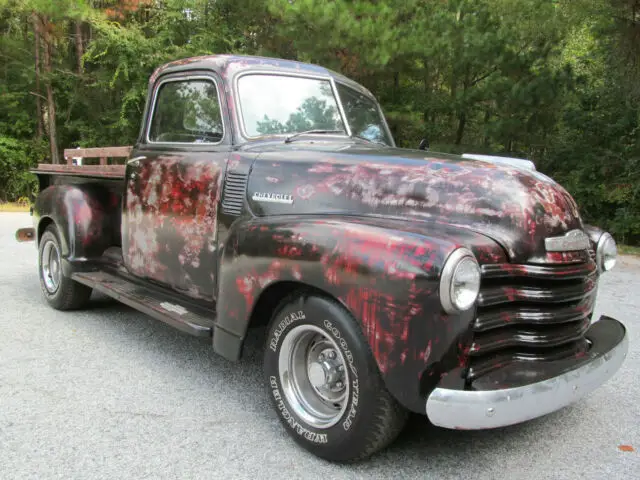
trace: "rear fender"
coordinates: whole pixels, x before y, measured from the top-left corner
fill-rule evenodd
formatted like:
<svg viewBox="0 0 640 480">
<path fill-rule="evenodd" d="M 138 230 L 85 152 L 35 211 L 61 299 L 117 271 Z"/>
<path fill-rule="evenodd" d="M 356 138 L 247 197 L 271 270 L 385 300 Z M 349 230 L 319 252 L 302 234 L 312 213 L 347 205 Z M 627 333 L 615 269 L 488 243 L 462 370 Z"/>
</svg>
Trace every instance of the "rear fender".
<svg viewBox="0 0 640 480">
<path fill-rule="evenodd" d="M 278 282 L 292 282 L 313 287 L 340 301 L 351 313 L 360 326 L 388 389 L 403 405 L 415 411 L 424 411 L 425 385 L 438 382 L 442 374 L 458 366 L 460 346 L 468 343 L 474 311 L 457 316 L 447 315 L 442 309 L 439 297 L 439 276 L 444 261 L 458 247 L 464 245 L 476 250 L 477 257 L 489 251 L 501 251 L 497 245 L 484 237 L 470 232 L 454 232 L 449 228 L 430 227 L 430 234 L 424 227 L 408 226 L 407 222 L 347 217 L 333 217 L 326 219 L 288 216 L 276 218 L 256 219 L 234 226 L 225 243 L 220 264 L 220 287 L 213 347 L 223 351 L 224 345 L 216 345 L 216 336 L 227 340 L 231 337 L 244 338 L 252 313 L 262 292 Z"/>
<path fill-rule="evenodd" d="M 99 257 L 109 246 L 119 244 L 120 207 L 120 198 L 113 192 L 98 184 L 68 184 L 49 186 L 39 194 L 34 206 L 33 214 L 37 245 L 39 244 L 45 223 L 54 222 L 59 232 L 63 259 L 65 260 L 65 270 Z"/>
</svg>

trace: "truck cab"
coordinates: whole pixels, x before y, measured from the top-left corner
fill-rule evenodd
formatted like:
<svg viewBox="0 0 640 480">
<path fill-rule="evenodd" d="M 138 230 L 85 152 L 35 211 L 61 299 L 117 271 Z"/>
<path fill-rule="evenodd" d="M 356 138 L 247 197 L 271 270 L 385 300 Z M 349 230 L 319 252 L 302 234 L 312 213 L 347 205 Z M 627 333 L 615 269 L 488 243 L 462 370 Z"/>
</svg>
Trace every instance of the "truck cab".
<svg viewBox="0 0 640 480">
<path fill-rule="evenodd" d="M 584 223 L 574 199 L 558 183 L 526 164 L 456 156 L 417 149 L 397 148 L 377 100 L 366 88 L 339 74 L 319 66 L 271 58 L 218 55 L 179 60 L 159 67 L 152 75 L 138 139 L 131 147 L 115 147 L 126 156 L 125 165 L 88 165 L 86 151 L 71 151 L 85 159 L 82 165 L 39 165 L 40 192 L 33 208 L 33 228 L 20 233 L 20 239 L 34 240 L 38 248 L 38 271 L 45 300 L 59 310 L 83 308 L 94 289 L 190 334 L 210 338 L 214 351 L 233 361 L 240 360 L 247 329 L 257 325 L 267 325 L 263 362 L 265 387 L 275 414 L 296 443 L 321 457 L 338 462 L 364 459 L 391 443 L 403 428 L 409 411 L 426 415 L 434 425 L 456 429 L 486 429 L 523 422 L 569 405 L 610 379 L 622 364 L 628 350 L 625 326 L 611 317 L 592 318 L 599 277 L 615 265 L 616 245 L 610 234 Z M 95 155 L 107 156 L 116 150 L 102 149 Z"/>
</svg>

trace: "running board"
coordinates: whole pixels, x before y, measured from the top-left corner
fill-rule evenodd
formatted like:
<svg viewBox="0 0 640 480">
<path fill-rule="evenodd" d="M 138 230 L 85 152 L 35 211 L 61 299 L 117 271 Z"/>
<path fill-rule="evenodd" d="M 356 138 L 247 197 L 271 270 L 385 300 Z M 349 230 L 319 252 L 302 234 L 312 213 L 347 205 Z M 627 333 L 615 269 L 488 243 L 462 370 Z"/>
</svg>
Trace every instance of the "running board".
<svg viewBox="0 0 640 480">
<path fill-rule="evenodd" d="M 212 310 L 207 316 L 197 313 L 169 300 L 153 290 L 137 284 L 119 276 L 105 271 L 95 271 L 91 272 L 77 272 L 72 274 L 72 279 L 107 295 L 135 309 L 147 314 L 184 332 L 195 336 L 208 337 L 212 336 L 215 315 Z"/>
</svg>

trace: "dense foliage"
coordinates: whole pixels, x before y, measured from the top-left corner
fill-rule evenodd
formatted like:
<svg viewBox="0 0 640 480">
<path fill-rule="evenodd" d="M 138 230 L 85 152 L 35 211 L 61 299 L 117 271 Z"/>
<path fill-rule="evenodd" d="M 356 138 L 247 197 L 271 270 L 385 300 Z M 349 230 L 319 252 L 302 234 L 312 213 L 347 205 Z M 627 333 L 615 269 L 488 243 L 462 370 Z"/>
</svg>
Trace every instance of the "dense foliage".
<svg viewBox="0 0 640 480">
<path fill-rule="evenodd" d="M 38 162 L 60 162 L 62 148 L 132 144 L 137 136 L 149 75 L 158 65 L 179 57 L 226 52 L 294 58 L 324 65 L 347 74 L 367 87 L 380 99 L 399 146 L 415 147 L 427 135 L 433 150 L 507 154 L 531 158 L 539 169 L 562 182 L 577 199 L 586 220 L 609 229 L 624 243 L 640 243 L 640 0 L 332 0 L 0 0 L 0 201 L 34 195 L 34 181 L 27 169 Z"/>
</svg>

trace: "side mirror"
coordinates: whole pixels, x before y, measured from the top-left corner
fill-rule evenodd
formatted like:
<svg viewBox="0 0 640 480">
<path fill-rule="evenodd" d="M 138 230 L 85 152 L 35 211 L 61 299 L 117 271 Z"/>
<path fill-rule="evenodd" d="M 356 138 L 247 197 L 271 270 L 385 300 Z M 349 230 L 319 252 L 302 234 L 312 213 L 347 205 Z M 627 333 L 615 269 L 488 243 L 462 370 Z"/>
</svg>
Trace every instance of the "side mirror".
<svg viewBox="0 0 640 480">
<path fill-rule="evenodd" d="M 427 138 L 423 138 L 420 142 L 420 143 L 418 147 L 419 150 L 428 150 L 429 148 L 429 142 Z"/>
</svg>

